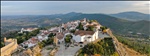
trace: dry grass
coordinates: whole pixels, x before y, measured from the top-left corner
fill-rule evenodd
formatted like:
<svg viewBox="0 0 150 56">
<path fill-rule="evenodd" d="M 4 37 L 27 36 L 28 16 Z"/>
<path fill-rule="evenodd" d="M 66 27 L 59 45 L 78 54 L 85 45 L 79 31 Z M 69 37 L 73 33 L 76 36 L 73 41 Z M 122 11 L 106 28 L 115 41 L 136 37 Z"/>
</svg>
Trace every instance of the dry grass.
<svg viewBox="0 0 150 56">
<path fill-rule="evenodd" d="M 128 55 L 133 56 L 146 56 L 148 55 L 142 54 L 141 54 L 138 52 L 130 48 L 129 48 L 125 45 L 121 43 L 120 43 L 123 47 L 124 45 L 124 47 L 126 51 L 127 53 L 128 51 Z"/>
</svg>

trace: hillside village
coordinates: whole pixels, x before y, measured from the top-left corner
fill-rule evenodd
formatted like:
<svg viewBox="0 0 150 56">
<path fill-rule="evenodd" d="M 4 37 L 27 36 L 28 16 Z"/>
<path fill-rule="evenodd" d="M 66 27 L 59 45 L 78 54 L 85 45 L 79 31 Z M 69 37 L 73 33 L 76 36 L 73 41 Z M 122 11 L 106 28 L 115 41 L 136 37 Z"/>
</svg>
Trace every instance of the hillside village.
<svg viewBox="0 0 150 56">
<path fill-rule="evenodd" d="M 38 43 L 44 41 L 42 40 L 46 40 L 50 37 L 47 37 L 51 34 L 54 34 L 53 41 L 54 41 L 53 43 L 57 46 L 58 46 L 64 43 L 72 43 L 72 44 L 87 43 L 92 42 L 100 38 L 104 38 L 105 36 L 110 37 L 105 33 L 107 32 L 102 32 L 102 29 L 99 28 L 103 26 L 101 25 L 95 20 L 91 20 L 91 21 L 86 19 L 85 17 L 84 19 L 80 20 L 78 20 L 70 22 L 64 23 L 60 26 L 49 28 L 51 29 L 44 30 L 40 30 L 40 33 L 35 36 L 33 36 L 29 39 L 28 40 L 23 42 L 23 43 L 18 44 L 18 46 L 23 48 L 24 49 L 30 48 L 36 46 Z M 22 28 L 20 32 L 17 33 L 19 33 L 30 32 L 35 30 L 39 28 L 25 28 L 27 29 Z M 70 40 L 68 41 L 64 41 L 68 38 Z M 101 34 L 101 35 L 98 34 L 102 33 Z M 100 36 L 103 35 L 102 37 Z M 67 37 L 68 35 L 69 37 Z M 70 44 L 66 44 L 68 45 Z"/>
<path fill-rule="evenodd" d="M 24 47 L 26 46 L 31 47 L 37 44 L 39 40 L 40 42 L 47 39 L 48 39 L 48 35 L 52 33 L 57 35 L 55 37 L 57 42 L 57 39 L 59 43 L 63 43 L 65 42 L 64 39 L 67 35 L 71 35 L 72 37 L 72 41 L 79 43 L 80 42 L 91 42 L 97 39 L 98 39 L 99 36 L 98 35 L 101 25 L 97 22 L 88 23 L 86 18 L 82 20 L 72 21 L 74 22 L 69 22 L 65 24 L 60 25 L 62 26 L 57 27 L 53 27 L 47 30 L 40 30 L 40 33 L 26 41 L 20 44 L 20 46 Z M 29 28 L 31 29 L 21 29 L 21 33 L 23 31 L 29 31 L 29 32 L 34 30 L 37 28 L 33 29 Z M 83 25 L 83 29 L 81 31 L 79 24 L 82 24 Z M 87 29 L 89 28 L 87 27 L 91 27 L 92 28 L 91 31 Z M 75 29 L 78 27 L 79 25 L 79 29 Z M 70 32 L 73 31 L 75 32 Z"/>
<path fill-rule="evenodd" d="M 114 48 L 118 54 L 118 55 L 122 56 L 124 55 L 128 56 L 128 54 L 124 51 L 123 47 L 120 47 L 116 38 L 114 37 L 111 36 L 113 36 L 110 31 L 110 29 L 106 27 L 101 25 L 95 20 L 89 20 L 85 18 L 81 20 L 79 20 L 73 21 L 61 24 L 60 26 L 52 27 L 48 29 L 40 29 L 40 30 L 38 28 L 23 28 L 17 33 L 22 34 L 28 34 L 25 32 L 31 32 L 37 30 L 39 30 L 39 31 L 35 36 L 33 36 L 25 41 L 24 41 L 21 43 L 17 44 L 16 42 L 20 41 L 15 41 L 15 46 L 10 42 L 6 44 L 6 38 L 4 38 L 5 40 L 5 45 L 6 46 L 2 47 L 1 53 L 3 53 L 5 54 L 1 54 L 1 56 L 9 55 L 16 56 L 21 56 L 19 55 L 28 56 L 75 56 L 73 55 L 78 56 L 79 50 L 85 46 L 90 43 L 94 43 L 98 42 L 103 39 L 112 37 L 112 43 L 114 46 Z M 6 51 L 8 50 L 4 50 L 8 48 L 9 50 L 9 47 L 13 47 L 15 48 L 10 48 L 9 52 Z M 4 53 L 5 52 L 3 51 L 8 52 L 6 53 Z M 7 39 L 10 40 L 12 39 Z"/>
</svg>

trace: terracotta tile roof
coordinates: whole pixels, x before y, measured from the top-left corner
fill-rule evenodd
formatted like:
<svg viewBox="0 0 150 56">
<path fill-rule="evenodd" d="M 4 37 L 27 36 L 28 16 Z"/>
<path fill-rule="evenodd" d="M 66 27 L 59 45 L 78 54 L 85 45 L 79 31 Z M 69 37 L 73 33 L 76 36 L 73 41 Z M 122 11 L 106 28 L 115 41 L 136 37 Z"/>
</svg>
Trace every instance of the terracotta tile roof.
<svg viewBox="0 0 150 56">
<path fill-rule="evenodd" d="M 67 24 L 65 24 L 64 26 L 65 30 L 67 28 Z"/>
<path fill-rule="evenodd" d="M 63 34 L 70 32 L 67 30 L 62 32 L 65 33 Z"/>
<path fill-rule="evenodd" d="M 77 31 L 73 34 L 82 36 L 85 35 L 93 35 L 94 33 L 94 31 L 86 31 L 81 30 Z"/>
<path fill-rule="evenodd" d="M 44 32 L 45 35 L 49 34 L 49 32 Z"/>
<path fill-rule="evenodd" d="M 80 20 L 82 22 L 85 20 Z"/>
<path fill-rule="evenodd" d="M 64 35 L 63 33 L 57 33 L 56 36 L 59 40 L 63 39 Z"/>
<path fill-rule="evenodd" d="M 51 32 L 58 32 L 58 29 L 54 29 L 56 30 L 50 31 Z"/>
<path fill-rule="evenodd" d="M 39 39 L 35 38 L 31 38 L 32 41 L 37 41 Z"/>
</svg>

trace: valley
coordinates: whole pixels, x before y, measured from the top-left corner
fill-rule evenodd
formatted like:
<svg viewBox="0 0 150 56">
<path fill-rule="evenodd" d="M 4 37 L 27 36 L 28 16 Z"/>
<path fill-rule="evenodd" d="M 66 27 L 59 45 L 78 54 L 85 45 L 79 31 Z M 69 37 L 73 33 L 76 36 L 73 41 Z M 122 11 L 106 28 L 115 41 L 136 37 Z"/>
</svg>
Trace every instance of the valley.
<svg viewBox="0 0 150 56">
<path fill-rule="evenodd" d="M 96 44 L 87 44 L 87 43 L 82 46 L 81 47 L 80 43 L 78 47 L 74 46 L 67 47 L 68 49 L 66 50 L 66 44 L 60 44 L 60 46 L 58 47 L 54 45 L 54 46 L 52 44 L 53 41 L 57 41 L 51 36 L 56 36 L 54 35 L 56 34 L 52 35 L 49 33 L 48 32 L 49 36 L 47 35 L 49 40 L 45 40 L 37 44 L 40 45 L 35 47 L 35 48 L 39 48 L 43 47 L 45 48 L 41 49 L 38 50 L 42 50 L 42 52 L 38 52 L 35 54 L 33 55 L 44 55 L 46 56 L 51 54 L 51 52 L 54 54 L 51 55 L 54 55 L 59 56 L 60 54 L 63 55 L 75 55 L 77 51 L 79 56 L 86 55 L 104 55 L 104 56 L 111 55 L 126 56 L 135 55 L 144 56 L 149 55 L 149 50 L 150 44 L 149 39 L 150 41 L 149 34 L 149 25 L 150 21 L 143 20 L 137 21 L 131 21 L 124 19 L 122 19 L 104 14 L 86 14 L 71 12 L 72 13 L 54 15 L 50 15 L 32 16 L 24 16 L 17 17 L 15 15 L 14 19 L 12 19 L 8 16 L 9 17 L 2 17 L 2 28 L 1 26 L 2 32 L 1 38 L 2 42 L 1 43 L 2 47 L 4 46 L 3 37 L 11 38 L 16 38 L 19 45 L 23 42 L 28 40 L 29 42 L 28 38 L 29 39 L 35 38 L 33 36 L 40 37 L 38 36 L 44 32 L 40 33 L 39 34 L 39 30 L 42 31 L 44 30 L 45 31 L 49 29 L 55 29 L 55 26 L 57 29 L 61 29 L 59 27 L 61 25 L 64 27 L 68 26 L 69 27 L 68 25 L 73 24 L 71 29 L 77 28 L 77 29 L 81 30 L 85 29 L 85 28 L 86 24 L 92 22 L 90 23 L 94 22 L 98 23 L 98 26 L 100 23 L 100 27 L 102 25 L 107 26 L 105 27 L 99 28 L 103 31 L 106 28 L 108 28 L 107 33 L 106 35 L 104 33 L 98 32 L 99 34 L 99 36 L 104 37 L 104 44 L 101 45 L 103 46 L 98 46 L 100 45 L 95 43 L 101 43 L 100 39 L 95 40 L 94 43 Z M 32 32 L 25 32 L 25 34 L 19 34 L 21 28 L 39 28 L 39 29 Z M 92 45 L 95 45 L 95 47 L 99 47 L 105 50 L 97 50 L 95 51 L 95 48 L 93 51 L 89 50 L 89 52 L 91 52 L 91 54 L 89 54 L 87 51 L 87 54 L 84 48 L 89 47 Z M 107 44 L 107 37 L 104 36 L 108 35 L 107 34 L 112 38 L 111 43 L 112 41 L 112 45 L 109 41 Z M 30 53 L 24 55 L 29 55 L 33 54 L 32 51 L 31 53 L 32 49 L 31 47 L 31 51 L 30 50 L 30 48 L 24 52 L 30 52 Z M 86 30 L 89 31 L 93 31 L 95 30 L 91 27 L 90 27 Z M 84 17 L 84 22 L 81 24 L 79 23 L 79 25 L 75 23 L 75 22 L 82 22 L 82 20 Z M 56 37 L 63 36 L 62 33 L 57 33 Z M 45 46 L 49 45 L 49 44 L 53 46 L 53 47 L 45 47 Z M 19 55 L 20 55 L 25 53 L 21 51 Z M 65 50 L 66 53 L 61 53 Z M 13 54 L 15 55 L 19 52 L 17 52 Z M 27 47 L 23 45 L 24 49 L 25 48 Z M 100 51 L 100 53 L 97 53 L 97 51 Z M 86 18 L 90 20 L 85 20 Z M 107 50 L 112 50 L 110 51 L 105 51 Z M 64 33 L 69 31 L 64 30 L 66 31 Z M 71 31 L 72 34 L 74 31 Z M 54 53 L 53 52 L 53 50 L 55 50 Z M 85 26 L 84 27 L 81 27 L 81 26 Z M 87 23 L 85 24 L 84 23 L 86 22 Z M 74 26 L 73 26 L 74 24 L 76 25 Z M 61 42 L 59 43 L 64 43 L 62 42 Z M 71 44 L 69 45 L 74 45 L 72 44 Z M 105 46 L 105 45 L 107 45 L 109 46 Z M 105 52 L 110 52 L 108 53 Z M 76 26 L 78 25 L 78 27 Z M 61 31 L 63 30 L 59 30 Z M 76 31 L 78 30 L 74 30 Z M 113 35 L 112 33 L 113 31 Z M 61 39 L 60 41 L 62 41 Z M 90 41 L 89 39 L 88 41 Z M 105 42 L 106 40 L 106 44 Z M 29 47 L 31 46 L 27 46 Z M 34 50 L 33 52 L 35 52 Z M 36 35 L 37 33 L 37 36 Z M 129 43 L 130 42 L 132 43 Z M 115 46 L 112 46 L 113 45 Z M 114 50 L 116 51 L 113 51 Z"/>
<path fill-rule="evenodd" d="M 49 15 L 33 16 L 21 16 L 23 17 L 19 16 L 12 17 L 6 16 L 2 16 L 1 26 L 3 27 L 1 27 L 2 31 L 1 30 L 3 36 L 6 32 L 19 30 L 19 29 L 23 28 L 32 27 L 43 27 L 55 25 L 60 25 L 58 24 L 64 23 L 70 21 L 77 20 L 87 17 L 85 18 L 90 19 L 97 20 L 101 24 L 111 28 L 113 32 L 114 31 L 116 34 L 120 34 L 129 35 L 129 32 L 132 32 L 131 36 L 132 34 L 132 36 L 137 35 L 138 35 L 139 32 L 140 34 L 140 36 L 149 37 L 150 29 L 149 31 L 150 27 L 149 28 L 150 21 L 143 20 L 137 21 L 131 21 L 123 19 L 118 18 L 116 17 L 110 16 L 106 14 L 86 14 L 80 13 L 70 12 L 72 13 L 53 15 Z M 148 17 L 147 19 L 149 19 Z M 16 19 L 18 20 L 15 20 Z M 52 23 L 49 23 L 50 22 Z"/>
</svg>

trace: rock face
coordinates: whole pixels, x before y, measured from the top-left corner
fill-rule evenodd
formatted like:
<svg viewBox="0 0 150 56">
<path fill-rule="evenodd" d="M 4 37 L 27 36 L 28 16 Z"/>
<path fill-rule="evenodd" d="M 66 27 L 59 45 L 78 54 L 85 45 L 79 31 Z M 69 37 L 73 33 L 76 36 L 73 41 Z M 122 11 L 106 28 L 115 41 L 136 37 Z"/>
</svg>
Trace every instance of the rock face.
<svg viewBox="0 0 150 56">
<path fill-rule="evenodd" d="M 41 56 L 41 50 L 37 44 L 36 46 L 31 49 L 26 49 L 28 50 L 24 51 L 24 53 L 29 55 L 30 56 Z"/>
<path fill-rule="evenodd" d="M 33 51 L 32 53 L 31 49 L 27 49 L 27 50 L 22 53 L 24 53 L 30 55 L 28 56 L 32 56 Z"/>
<path fill-rule="evenodd" d="M 41 50 L 38 45 L 34 47 L 32 51 L 33 51 L 33 56 L 41 56 Z"/>
<path fill-rule="evenodd" d="M 51 56 L 55 56 L 55 53 L 59 50 L 56 48 L 54 48 L 50 53 L 49 55 Z"/>
</svg>

